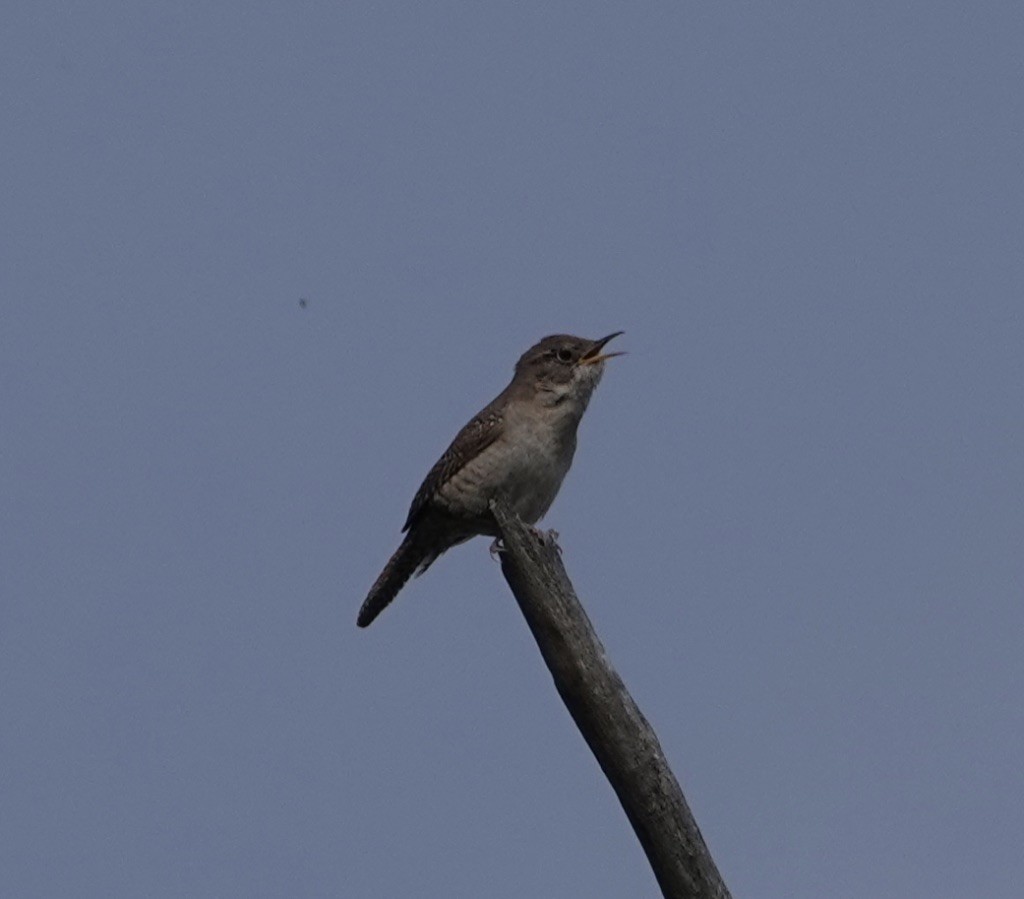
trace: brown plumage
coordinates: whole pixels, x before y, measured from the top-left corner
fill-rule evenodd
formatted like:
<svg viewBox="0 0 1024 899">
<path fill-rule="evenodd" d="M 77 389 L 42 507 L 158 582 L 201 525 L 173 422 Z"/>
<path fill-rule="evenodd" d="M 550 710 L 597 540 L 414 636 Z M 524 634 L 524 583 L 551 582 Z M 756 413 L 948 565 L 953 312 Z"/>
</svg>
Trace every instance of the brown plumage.
<svg viewBox="0 0 1024 899">
<path fill-rule="evenodd" d="M 476 535 L 498 535 L 488 504 L 497 496 L 503 497 L 523 520 L 532 525 L 541 518 L 555 497 L 575 452 L 577 426 L 603 371 L 604 360 L 620 353 L 601 354 L 602 347 L 621 331 L 596 341 L 565 335 L 546 337 L 520 357 L 511 383 L 461 430 L 430 471 L 414 497 L 403 530 L 407 534 L 368 593 L 358 615 L 357 625 L 367 627 L 392 600 L 410 578 L 423 572 L 447 549 Z"/>
</svg>

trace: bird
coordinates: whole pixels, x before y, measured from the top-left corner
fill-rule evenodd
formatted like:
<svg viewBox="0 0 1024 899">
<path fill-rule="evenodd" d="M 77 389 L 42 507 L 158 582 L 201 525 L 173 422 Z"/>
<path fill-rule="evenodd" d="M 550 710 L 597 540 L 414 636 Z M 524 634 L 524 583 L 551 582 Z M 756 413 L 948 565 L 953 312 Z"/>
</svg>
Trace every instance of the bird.
<svg viewBox="0 0 1024 899">
<path fill-rule="evenodd" d="M 527 524 L 532 526 L 545 515 L 555 498 L 574 457 L 578 425 L 603 374 L 606 361 L 622 352 L 603 352 L 605 345 L 624 332 L 618 331 L 596 340 L 564 334 L 546 336 L 519 357 L 510 384 L 461 429 L 424 479 L 412 501 L 403 530 L 405 536 L 368 593 L 357 615 L 357 626 L 366 628 L 391 602 L 410 578 L 423 573 L 444 551 L 475 536 L 500 537 L 489 503 L 500 499 Z"/>
</svg>

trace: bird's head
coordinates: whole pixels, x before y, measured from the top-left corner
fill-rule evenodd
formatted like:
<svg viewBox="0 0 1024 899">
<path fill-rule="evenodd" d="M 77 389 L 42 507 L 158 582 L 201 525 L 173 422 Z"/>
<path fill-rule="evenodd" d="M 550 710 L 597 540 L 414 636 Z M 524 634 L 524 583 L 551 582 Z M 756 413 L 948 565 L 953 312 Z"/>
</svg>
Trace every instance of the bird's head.
<svg viewBox="0 0 1024 899">
<path fill-rule="evenodd" d="M 533 388 L 544 398 L 546 405 L 558 405 L 572 398 L 585 407 L 602 376 L 606 359 L 624 354 L 620 352 L 603 353 L 603 347 L 615 337 L 623 333 L 619 331 L 597 340 L 567 335 L 553 335 L 544 338 L 524 353 L 516 364 L 515 380 Z"/>
</svg>

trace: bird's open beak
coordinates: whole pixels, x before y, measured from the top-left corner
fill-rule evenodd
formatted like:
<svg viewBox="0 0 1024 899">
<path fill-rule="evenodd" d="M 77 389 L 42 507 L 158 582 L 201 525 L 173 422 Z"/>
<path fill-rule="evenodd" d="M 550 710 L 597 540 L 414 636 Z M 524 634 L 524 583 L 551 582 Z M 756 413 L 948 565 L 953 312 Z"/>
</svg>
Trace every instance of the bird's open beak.
<svg viewBox="0 0 1024 899">
<path fill-rule="evenodd" d="M 594 342 L 592 346 L 583 354 L 579 360 L 579 365 L 586 365 L 598 363 L 613 357 L 624 355 L 624 352 L 601 353 L 601 351 L 607 343 L 624 332 L 620 331 L 611 334 Z"/>
</svg>

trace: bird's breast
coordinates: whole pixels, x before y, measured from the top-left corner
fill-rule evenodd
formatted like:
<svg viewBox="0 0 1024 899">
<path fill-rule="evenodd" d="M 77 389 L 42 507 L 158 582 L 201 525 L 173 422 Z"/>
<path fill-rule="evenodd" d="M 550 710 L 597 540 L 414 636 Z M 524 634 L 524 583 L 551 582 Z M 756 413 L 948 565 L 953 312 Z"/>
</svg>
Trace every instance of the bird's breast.
<svg viewBox="0 0 1024 899">
<path fill-rule="evenodd" d="M 532 414 L 507 414 L 501 437 L 470 460 L 440 488 L 438 498 L 449 511 L 462 516 L 489 520 L 489 502 L 496 497 L 503 497 L 523 521 L 533 525 L 545 514 L 555 498 L 572 461 L 575 450 L 578 417 L 554 413 L 562 410 L 545 410 L 548 414 L 537 414 L 535 409 Z"/>
<path fill-rule="evenodd" d="M 507 432 L 505 470 L 498 486 L 517 513 L 526 523 L 533 524 L 545 514 L 554 500 L 571 465 L 575 450 L 577 421 L 567 415 L 533 415 L 511 421 Z"/>
</svg>

